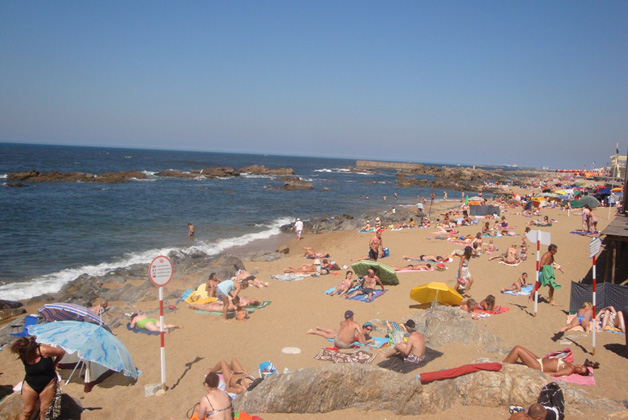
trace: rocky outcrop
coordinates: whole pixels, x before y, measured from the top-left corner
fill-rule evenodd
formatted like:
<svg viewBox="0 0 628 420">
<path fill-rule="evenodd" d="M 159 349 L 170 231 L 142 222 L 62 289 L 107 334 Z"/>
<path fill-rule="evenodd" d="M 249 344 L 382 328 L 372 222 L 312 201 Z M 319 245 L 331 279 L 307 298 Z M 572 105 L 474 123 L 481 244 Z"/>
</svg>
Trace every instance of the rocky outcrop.
<svg viewBox="0 0 628 420">
<path fill-rule="evenodd" d="M 6 178 L 11 181 L 46 182 L 74 182 L 97 183 L 126 183 L 133 179 L 147 179 L 146 174 L 136 171 L 109 172 L 100 174 L 92 174 L 77 172 L 64 173 L 56 171 L 46 172 L 41 172 L 34 170 L 26 172 L 9 173 Z"/>
<path fill-rule="evenodd" d="M 299 180 L 291 180 L 293 181 L 289 181 L 285 182 L 283 186 L 278 189 L 290 191 L 299 190 L 312 190 L 314 185 L 310 182 Z"/>
<path fill-rule="evenodd" d="M 18 391 L 9 395 L 0 401 L 0 419 L 7 420 L 19 420 L 22 410 L 23 405 L 21 395 Z M 83 408 L 79 401 L 68 394 L 62 393 L 61 402 L 61 412 L 58 419 L 71 420 L 76 420 L 80 419 Z M 37 408 L 31 419 L 35 419 L 38 418 L 39 410 L 39 402 L 37 402 Z"/>
<path fill-rule="evenodd" d="M 295 173 L 292 168 L 281 168 L 269 169 L 262 165 L 253 165 L 246 167 L 240 168 L 240 173 L 246 173 L 254 175 L 270 175 L 277 176 L 294 175 Z"/>
<path fill-rule="evenodd" d="M 539 372 L 520 365 L 505 365 L 500 372 L 485 371 L 423 385 L 413 376 L 403 375 L 369 365 L 332 364 L 270 376 L 252 391 L 243 394 L 234 401 L 234 409 L 260 413 L 323 413 L 350 408 L 361 410 L 389 410 L 398 415 L 417 415 L 440 412 L 458 404 L 466 406 L 502 407 L 517 405 L 526 407 L 535 402 L 542 387 L 552 379 Z M 607 399 L 593 400 L 583 391 L 572 389 L 566 384 L 561 383 L 566 399 L 568 411 L 572 416 L 575 411 L 598 418 L 604 418 L 623 409 L 621 405 Z"/>
<path fill-rule="evenodd" d="M 26 313 L 26 310 L 22 308 L 11 308 L 9 309 L 0 309 L 0 321 L 7 319 L 9 319 L 20 315 Z"/>
<path fill-rule="evenodd" d="M 311 233 L 320 233 L 341 230 L 356 230 L 363 226 L 360 222 L 351 215 L 344 214 L 342 215 L 304 221 L 304 231 Z M 285 233 L 289 233 L 292 232 L 293 224 L 287 224 L 281 226 L 280 230 Z"/>
</svg>

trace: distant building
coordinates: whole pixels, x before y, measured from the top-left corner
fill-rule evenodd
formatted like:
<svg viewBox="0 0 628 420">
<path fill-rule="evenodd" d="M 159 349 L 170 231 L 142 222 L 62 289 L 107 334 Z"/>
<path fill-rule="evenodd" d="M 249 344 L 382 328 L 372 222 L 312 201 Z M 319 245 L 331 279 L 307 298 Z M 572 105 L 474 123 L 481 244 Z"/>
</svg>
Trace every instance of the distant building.
<svg viewBox="0 0 628 420">
<path fill-rule="evenodd" d="M 610 157 L 611 161 L 610 166 L 608 170 L 611 177 L 626 178 L 626 170 L 627 156 L 618 155 L 614 155 Z"/>
</svg>

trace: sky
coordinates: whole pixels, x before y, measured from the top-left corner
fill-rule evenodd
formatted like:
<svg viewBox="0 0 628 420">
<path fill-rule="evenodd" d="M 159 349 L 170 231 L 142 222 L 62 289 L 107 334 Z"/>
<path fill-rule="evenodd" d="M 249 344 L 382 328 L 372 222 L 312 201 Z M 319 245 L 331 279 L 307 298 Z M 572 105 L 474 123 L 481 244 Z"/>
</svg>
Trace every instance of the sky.
<svg viewBox="0 0 628 420">
<path fill-rule="evenodd" d="M 332 157 L 460 164 L 516 164 L 529 167 L 580 168 L 605 165 L 617 149 L 624 155 L 628 147 L 628 1 L 311 1 L 68 1 L 53 1 L 0 1 L 0 142 L 122 147 Z"/>
</svg>

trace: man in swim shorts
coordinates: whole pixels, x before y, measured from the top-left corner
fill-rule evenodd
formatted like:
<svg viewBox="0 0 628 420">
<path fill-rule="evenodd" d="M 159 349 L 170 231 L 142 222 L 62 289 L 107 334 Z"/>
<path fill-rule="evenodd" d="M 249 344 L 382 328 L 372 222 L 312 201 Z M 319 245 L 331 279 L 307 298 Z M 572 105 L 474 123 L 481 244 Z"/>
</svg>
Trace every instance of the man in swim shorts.
<svg viewBox="0 0 628 420">
<path fill-rule="evenodd" d="M 382 231 L 381 229 L 378 229 L 375 235 L 370 239 L 369 246 L 369 251 L 368 255 L 370 260 L 375 261 L 380 257 L 384 256 L 383 250 Z"/>
<path fill-rule="evenodd" d="M 334 345 L 340 349 L 349 349 L 353 347 L 353 342 L 357 341 L 362 344 L 365 344 L 365 340 L 363 331 L 359 324 L 354 321 L 354 314 L 351 310 L 347 310 L 344 315 L 345 320 L 340 323 L 340 328 L 337 334 L 334 338 Z"/>
<path fill-rule="evenodd" d="M 404 324 L 407 331 L 410 332 L 407 342 L 401 342 L 395 345 L 392 349 L 384 350 L 379 350 L 380 355 L 385 358 L 389 358 L 396 355 L 401 355 L 406 363 L 421 364 L 425 359 L 425 340 L 423 334 L 416 331 L 416 326 L 414 320 L 407 320 Z"/>
</svg>

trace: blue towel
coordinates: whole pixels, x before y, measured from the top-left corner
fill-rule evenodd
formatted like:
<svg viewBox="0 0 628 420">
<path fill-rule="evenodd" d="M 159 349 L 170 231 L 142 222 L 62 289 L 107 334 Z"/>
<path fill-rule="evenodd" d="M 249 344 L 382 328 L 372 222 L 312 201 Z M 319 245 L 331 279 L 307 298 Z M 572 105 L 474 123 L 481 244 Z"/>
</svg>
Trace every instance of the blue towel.
<svg viewBox="0 0 628 420">
<path fill-rule="evenodd" d="M 507 294 L 515 296 L 521 296 L 530 295 L 534 288 L 534 284 L 530 285 L 527 285 L 522 287 L 520 291 L 516 293 L 512 291 L 506 291 L 502 293 Z"/>
</svg>

